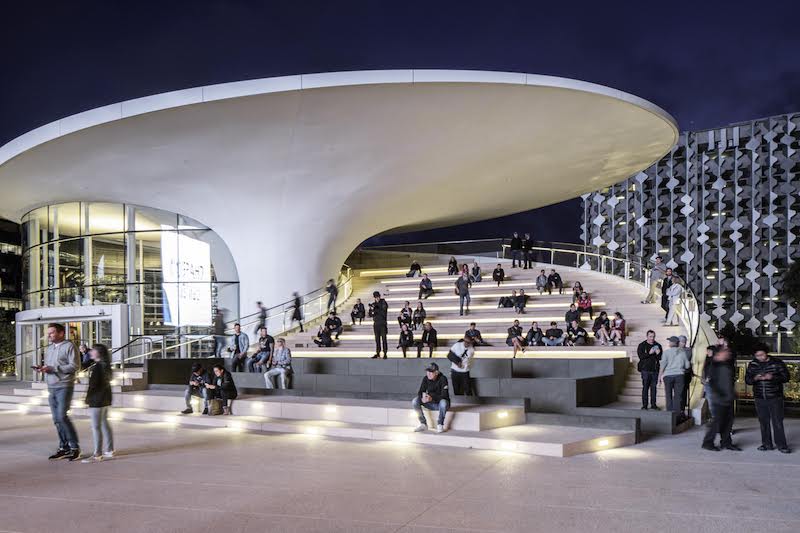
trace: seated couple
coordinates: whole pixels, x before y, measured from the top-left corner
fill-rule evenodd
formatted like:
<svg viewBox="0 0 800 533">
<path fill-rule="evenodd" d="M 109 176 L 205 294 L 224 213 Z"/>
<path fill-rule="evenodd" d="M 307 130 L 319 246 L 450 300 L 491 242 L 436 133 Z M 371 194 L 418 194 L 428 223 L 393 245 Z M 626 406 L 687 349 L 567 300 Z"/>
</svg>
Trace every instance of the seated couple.
<svg viewBox="0 0 800 533">
<path fill-rule="evenodd" d="M 521 288 L 518 294 L 516 290 L 513 289 L 510 296 L 501 297 L 498 303 L 498 308 L 514 308 L 517 314 L 524 314 L 529 297 Z"/>
<path fill-rule="evenodd" d="M 226 370 L 222 364 L 213 365 L 213 374 L 209 374 L 201 364 L 194 362 L 184 397 L 186 407 L 180 414 L 191 414 L 193 410 L 191 403 L 192 396 L 202 398 L 204 406 L 203 415 L 211 414 L 208 403 L 212 400 L 220 400 L 222 404 L 222 414 L 227 415 L 232 414 L 232 403 L 238 396 L 238 392 L 234 383 L 231 373 Z"/>
</svg>

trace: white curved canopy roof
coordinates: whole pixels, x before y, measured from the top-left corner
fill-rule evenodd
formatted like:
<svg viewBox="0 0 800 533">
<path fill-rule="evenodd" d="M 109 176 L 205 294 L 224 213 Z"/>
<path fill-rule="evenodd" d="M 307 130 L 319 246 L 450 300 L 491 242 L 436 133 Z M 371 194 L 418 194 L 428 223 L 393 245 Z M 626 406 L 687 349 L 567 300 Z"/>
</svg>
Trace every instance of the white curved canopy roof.
<svg viewBox="0 0 800 533">
<path fill-rule="evenodd" d="M 77 200 L 111 201 L 147 205 L 191 216 L 212 228 L 226 241 L 236 261 L 242 285 L 242 305 L 249 310 L 256 298 L 270 304 L 285 299 L 293 290 L 310 291 L 333 274 L 352 249 L 366 238 L 391 229 L 433 227 L 494 217 L 548 205 L 615 183 L 651 164 L 668 151 L 679 135 L 674 120 L 660 108 L 635 96 L 594 84 L 548 76 L 495 72 L 432 70 L 390 70 L 300 75 L 199 87 L 126 101 L 67 117 L 32 131 L 0 147 L 0 175 L 5 193 L 0 199 L 0 216 L 16 219 L 38 205 Z"/>
</svg>

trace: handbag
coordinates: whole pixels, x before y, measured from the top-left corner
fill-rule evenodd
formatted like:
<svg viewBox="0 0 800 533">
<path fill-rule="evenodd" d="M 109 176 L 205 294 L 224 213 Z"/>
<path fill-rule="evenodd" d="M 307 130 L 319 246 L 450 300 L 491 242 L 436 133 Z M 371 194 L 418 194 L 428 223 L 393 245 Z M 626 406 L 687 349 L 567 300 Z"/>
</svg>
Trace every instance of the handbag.
<svg viewBox="0 0 800 533">
<path fill-rule="evenodd" d="M 209 415 L 223 415 L 223 403 L 221 399 L 217 398 L 209 400 Z"/>
</svg>

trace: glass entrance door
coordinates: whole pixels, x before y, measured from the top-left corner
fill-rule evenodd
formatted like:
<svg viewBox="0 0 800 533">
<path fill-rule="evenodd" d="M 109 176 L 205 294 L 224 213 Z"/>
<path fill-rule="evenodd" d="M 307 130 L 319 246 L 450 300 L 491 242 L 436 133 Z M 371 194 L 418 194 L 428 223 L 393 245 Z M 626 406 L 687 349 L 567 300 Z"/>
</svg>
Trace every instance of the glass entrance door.
<svg viewBox="0 0 800 533">
<path fill-rule="evenodd" d="M 46 329 L 43 324 L 24 324 L 21 328 L 21 351 L 17 362 L 18 368 L 17 372 L 21 379 L 31 381 L 37 379 L 36 373 L 32 370 L 31 366 L 41 364 L 43 360 L 44 350 L 47 346 Z"/>
</svg>

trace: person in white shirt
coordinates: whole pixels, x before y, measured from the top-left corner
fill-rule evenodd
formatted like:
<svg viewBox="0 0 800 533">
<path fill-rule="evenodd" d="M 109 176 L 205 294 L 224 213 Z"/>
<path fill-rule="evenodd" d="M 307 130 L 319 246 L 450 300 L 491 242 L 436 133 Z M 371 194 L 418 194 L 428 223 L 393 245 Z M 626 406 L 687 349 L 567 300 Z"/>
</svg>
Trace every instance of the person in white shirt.
<svg viewBox="0 0 800 533">
<path fill-rule="evenodd" d="M 673 276 L 673 282 L 669 287 L 666 292 L 669 304 L 669 309 L 664 324 L 668 326 L 678 325 L 676 313 L 684 291 L 681 280 L 677 276 Z"/>
<path fill-rule="evenodd" d="M 667 267 L 663 262 L 662 258 L 659 256 L 655 258 L 655 262 L 650 274 L 650 288 L 647 297 L 640 303 L 647 304 L 658 302 L 661 291 L 662 282 L 665 275 Z"/>
<path fill-rule="evenodd" d="M 465 337 L 454 344 L 450 349 L 448 355 L 448 359 L 451 363 L 451 378 L 454 395 L 463 395 L 472 396 L 473 394 L 471 383 L 470 370 L 474 354 L 473 342 L 469 337 Z"/>
<path fill-rule="evenodd" d="M 279 382 L 279 386 L 282 390 L 287 388 L 287 378 L 292 375 L 291 352 L 286 346 L 284 338 L 278 338 L 276 342 L 276 348 L 268 360 L 266 365 L 268 369 L 264 374 L 265 383 L 267 389 L 272 389 L 276 387 L 271 378 L 276 377 Z"/>
</svg>

